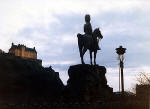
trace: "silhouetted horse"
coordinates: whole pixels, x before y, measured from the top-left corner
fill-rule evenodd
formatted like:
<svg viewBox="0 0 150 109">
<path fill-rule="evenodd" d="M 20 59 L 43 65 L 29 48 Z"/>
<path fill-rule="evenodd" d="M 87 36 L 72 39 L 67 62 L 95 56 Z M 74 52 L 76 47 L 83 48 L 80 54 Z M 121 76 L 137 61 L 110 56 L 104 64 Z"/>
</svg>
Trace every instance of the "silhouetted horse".
<svg viewBox="0 0 150 109">
<path fill-rule="evenodd" d="M 80 54 L 82 64 L 85 64 L 84 61 L 83 57 L 85 53 L 87 50 L 88 49 L 89 49 L 90 55 L 90 62 L 92 66 L 92 52 L 94 52 L 94 63 L 96 66 L 96 58 L 97 50 L 101 50 L 100 49 L 98 45 L 99 39 L 102 39 L 103 37 L 100 30 L 98 29 L 100 28 L 96 28 L 92 34 L 92 35 L 87 37 L 79 33 L 77 35 L 78 39 L 78 43 Z"/>
</svg>

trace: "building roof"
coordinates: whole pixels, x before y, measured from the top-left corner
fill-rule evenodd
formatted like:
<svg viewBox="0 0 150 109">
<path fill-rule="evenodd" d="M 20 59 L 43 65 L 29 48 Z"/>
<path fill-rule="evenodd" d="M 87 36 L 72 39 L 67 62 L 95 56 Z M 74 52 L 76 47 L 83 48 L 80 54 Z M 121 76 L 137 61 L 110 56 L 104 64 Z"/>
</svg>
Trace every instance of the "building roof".
<svg viewBox="0 0 150 109">
<path fill-rule="evenodd" d="M 37 51 L 33 48 L 31 48 L 25 47 L 25 50 L 28 51 L 36 52 Z"/>
</svg>

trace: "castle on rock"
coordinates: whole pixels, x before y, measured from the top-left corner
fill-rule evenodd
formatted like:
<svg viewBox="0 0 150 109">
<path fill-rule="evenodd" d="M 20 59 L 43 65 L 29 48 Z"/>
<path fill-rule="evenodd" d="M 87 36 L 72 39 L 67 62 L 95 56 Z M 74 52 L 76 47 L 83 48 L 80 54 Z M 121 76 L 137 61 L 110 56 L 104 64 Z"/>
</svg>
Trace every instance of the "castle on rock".
<svg viewBox="0 0 150 109">
<path fill-rule="evenodd" d="M 12 45 L 10 49 L 9 50 L 9 54 L 14 54 L 15 56 L 19 56 L 23 58 L 37 59 L 37 52 L 34 46 L 34 48 L 29 48 L 24 45 L 18 44 L 19 45 L 14 45 L 14 43 L 12 43 Z"/>
</svg>

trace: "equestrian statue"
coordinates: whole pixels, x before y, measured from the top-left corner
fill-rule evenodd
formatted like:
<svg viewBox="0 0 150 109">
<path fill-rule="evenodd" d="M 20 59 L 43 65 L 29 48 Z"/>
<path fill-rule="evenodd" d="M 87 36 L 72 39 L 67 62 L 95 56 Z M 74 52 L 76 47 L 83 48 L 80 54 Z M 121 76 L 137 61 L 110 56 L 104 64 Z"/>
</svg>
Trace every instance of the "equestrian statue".
<svg viewBox="0 0 150 109">
<path fill-rule="evenodd" d="M 100 50 L 100 48 L 98 44 L 100 39 L 104 38 L 103 37 L 100 30 L 98 29 L 100 28 L 96 28 L 93 32 L 92 29 L 92 27 L 90 21 L 90 15 L 86 14 L 88 15 L 85 15 L 85 19 L 84 30 L 85 34 L 81 34 L 79 33 L 77 34 L 78 40 L 78 44 L 81 60 L 82 64 L 85 64 L 84 61 L 83 57 L 85 53 L 87 50 L 88 49 L 90 53 L 90 62 L 92 66 L 92 52 L 94 52 L 94 65 L 96 65 L 96 58 L 97 50 Z"/>
</svg>

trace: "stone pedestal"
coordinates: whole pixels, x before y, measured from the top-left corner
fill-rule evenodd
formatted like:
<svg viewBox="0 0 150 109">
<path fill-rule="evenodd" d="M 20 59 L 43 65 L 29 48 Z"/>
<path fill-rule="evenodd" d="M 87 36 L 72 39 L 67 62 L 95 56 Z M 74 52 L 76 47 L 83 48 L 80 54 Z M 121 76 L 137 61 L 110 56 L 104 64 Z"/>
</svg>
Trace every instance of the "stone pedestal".
<svg viewBox="0 0 150 109">
<path fill-rule="evenodd" d="M 68 71 L 69 78 L 67 82 L 66 90 L 67 99 L 69 100 L 86 101 L 90 101 L 104 99 L 109 99 L 111 96 L 114 90 L 107 85 L 107 80 L 105 76 L 106 70 L 107 69 L 103 66 L 100 66 L 96 65 L 92 66 L 87 64 L 83 65 L 81 64 L 79 65 L 70 66 L 69 70 Z"/>
</svg>

